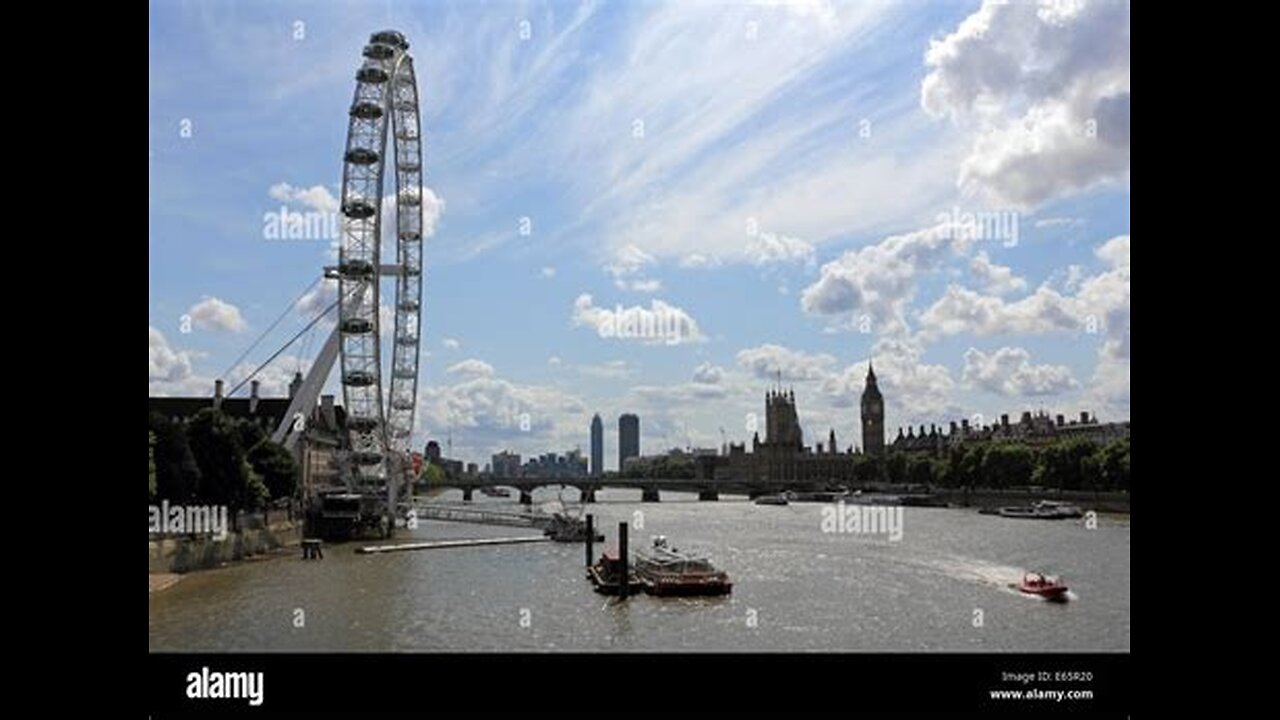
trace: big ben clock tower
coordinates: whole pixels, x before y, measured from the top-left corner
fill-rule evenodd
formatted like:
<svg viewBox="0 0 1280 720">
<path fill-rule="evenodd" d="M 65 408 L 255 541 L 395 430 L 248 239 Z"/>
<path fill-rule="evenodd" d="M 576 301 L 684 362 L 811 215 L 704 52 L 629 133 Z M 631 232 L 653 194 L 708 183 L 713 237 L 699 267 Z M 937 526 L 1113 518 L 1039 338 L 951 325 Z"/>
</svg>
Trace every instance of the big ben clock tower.
<svg viewBox="0 0 1280 720">
<path fill-rule="evenodd" d="M 883 399 L 878 387 L 874 371 L 869 362 L 869 370 L 867 375 L 865 388 L 861 398 L 861 415 L 863 452 L 870 455 L 883 455 L 885 446 L 884 435 L 884 410 Z"/>
</svg>

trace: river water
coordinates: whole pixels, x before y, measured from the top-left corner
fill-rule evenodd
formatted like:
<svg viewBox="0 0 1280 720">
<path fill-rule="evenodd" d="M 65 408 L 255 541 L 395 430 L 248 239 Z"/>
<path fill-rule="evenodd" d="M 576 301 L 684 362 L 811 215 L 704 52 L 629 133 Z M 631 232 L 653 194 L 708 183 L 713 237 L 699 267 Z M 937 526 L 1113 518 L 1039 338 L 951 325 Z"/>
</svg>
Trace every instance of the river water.
<svg viewBox="0 0 1280 720">
<path fill-rule="evenodd" d="M 823 503 L 759 506 L 739 498 L 699 503 L 694 495 L 663 493 L 662 503 L 639 503 L 639 491 L 605 490 L 589 508 L 614 548 L 619 520 L 630 522 L 633 550 L 659 533 L 680 549 L 700 552 L 729 573 L 736 586 L 729 597 L 686 599 L 640 596 L 621 601 L 595 594 L 585 577 L 582 545 L 550 543 L 431 550 L 375 555 L 355 555 L 356 543 L 327 546 L 322 561 L 301 561 L 300 553 L 188 575 L 174 587 L 149 596 L 149 650 L 154 651 L 859 651 L 1130 651 L 1130 526 L 1128 516 L 1100 517 L 1092 530 L 1082 521 L 1013 520 L 958 509 L 904 508 L 901 539 L 824 525 Z M 535 535 L 535 530 L 423 521 L 416 530 L 399 530 L 394 541 Z M 1048 603 L 1008 588 L 1026 569 L 1060 574 L 1072 589 L 1069 603 Z M 537 490 L 534 503 L 556 500 L 557 490 Z M 515 502 L 481 497 L 478 502 L 514 509 Z M 442 499 L 461 499 L 450 491 Z"/>
</svg>

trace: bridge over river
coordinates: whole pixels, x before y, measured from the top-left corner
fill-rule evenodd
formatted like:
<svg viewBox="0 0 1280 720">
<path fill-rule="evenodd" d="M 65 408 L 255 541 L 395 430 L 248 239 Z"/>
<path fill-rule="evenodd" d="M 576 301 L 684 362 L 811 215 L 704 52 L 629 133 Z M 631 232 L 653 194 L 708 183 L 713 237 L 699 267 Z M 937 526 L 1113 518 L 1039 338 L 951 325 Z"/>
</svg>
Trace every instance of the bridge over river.
<svg viewBox="0 0 1280 720">
<path fill-rule="evenodd" d="M 430 487 L 444 489 L 456 488 L 462 490 L 464 501 L 471 501 L 475 490 L 487 488 L 509 488 L 519 492 L 520 503 L 528 505 L 532 503 L 532 491 L 540 487 L 574 487 L 581 493 L 581 501 L 587 503 L 595 502 L 596 491 L 605 488 L 640 489 L 644 502 L 659 502 L 661 491 L 695 493 L 704 501 L 717 501 L 721 493 L 743 495 L 753 498 L 785 491 L 808 492 L 836 489 L 824 481 L 788 480 L 685 478 L 630 478 L 608 477 L 570 478 L 476 476 L 463 476 L 449 479 Z"/>
</svg>

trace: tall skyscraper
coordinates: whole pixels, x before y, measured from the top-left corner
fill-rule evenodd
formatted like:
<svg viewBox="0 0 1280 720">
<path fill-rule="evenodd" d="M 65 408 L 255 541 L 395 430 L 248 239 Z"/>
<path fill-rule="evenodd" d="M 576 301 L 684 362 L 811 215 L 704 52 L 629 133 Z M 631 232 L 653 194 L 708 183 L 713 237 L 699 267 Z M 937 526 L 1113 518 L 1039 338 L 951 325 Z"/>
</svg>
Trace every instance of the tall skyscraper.
<svg viewBox="0 0 1280 720">
<path fill-rule="evenodd" d="M 603 462 L 604 456 L 603 422 L 598 413 L 593 416 L 590 428 L 590 460 L 591 464 L 590 473 L 594 476 L 602 476 L 604 472 Z"/>
<path fill-rule="evenodd" d="M 869 362 L 869 369 L 866 379 L 866 384 L 861 399 L 861 412 L 863 452 L 870 455 L 883 455 L 885 446 L 884 433 L 884 408 L 883 399 L 877 384 L 877 379 Z"/>
<path fill-rule="evenodd" d="M 640 440 L 639 419 L 637 415 L 628 413 L 620 416 L 618 421 L 619 435 L 619 470 L 621 470 L 627 458 L 640 456 Z"/>
</svg>

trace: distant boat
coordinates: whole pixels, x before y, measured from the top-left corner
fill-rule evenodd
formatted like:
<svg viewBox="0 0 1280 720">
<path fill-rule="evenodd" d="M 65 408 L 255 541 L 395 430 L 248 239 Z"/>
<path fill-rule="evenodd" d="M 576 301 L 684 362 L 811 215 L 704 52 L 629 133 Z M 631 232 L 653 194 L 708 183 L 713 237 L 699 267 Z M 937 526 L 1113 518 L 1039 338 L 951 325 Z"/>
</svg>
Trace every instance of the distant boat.
<svg viewBox="0 0 1280 720">
<path fill-rule="evenodd" d="M 559 542 L 585 542 L 587 538 L 587 525 L 583 520 L 560 513 L 555 513 L 544 529 L 544 534 L 548 536 L 553 540 Z M 593 541 L 598 542 L 604 541 L 604 534 L 593 530 Z"/>
<path fill-rule="evenodd" d="M 716 569 L 707 559 L 679 552 L 676 548 L 669 546 L 665 537 L 657 535 L 649 552 L 638 554 L 635 561 L 636 574 L 643 581 L 645 593 L 660 596 L 728 595 L 732 589 L 732 582 L 724 571 Z"/>
<path fill-rule="evenodd" d="M 1042 516 L 1051 519 L 1070 519 L 1083 517 L 1083 510 L 1079 507 L 1071 504 L 1053 501 L 1041 500 L 1032 505 Z"/>
<path fill-rule="evenodd" d="M 903 496 L 899 495 L 883 493 L 865 493 L 861 490 L 856 491 L 843 495 L 839 499 L 847 504 L 896 506 L 904 504 Z"/>
<path fill-rule="evenodd" d="M 1036 595 L 1049 600 L 1065 600 L 1068 587 L 1058 578 L 1033 572 L 1027 572 L 1020 582 L 1011 586 L 1026 594 Z"/>
<path fill-rule="evenodd" d="M 1034 507 L 1028 506 L 1008 506 L 999 508 L 996 514 L 1002 517 L 1020 519 L 1045 519 Z"/>
<path fill-rule="evenodd" d="M 995 513 L 1002 517 L 1020 519 L 1062 519 L 1079 518 L 1083 516 L 1083 512 L 1078 506 L 1052 501 L 1038 501 L 1028 506 L 1008 506 L 999 508 Z"/>
</svg>

